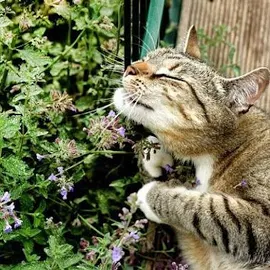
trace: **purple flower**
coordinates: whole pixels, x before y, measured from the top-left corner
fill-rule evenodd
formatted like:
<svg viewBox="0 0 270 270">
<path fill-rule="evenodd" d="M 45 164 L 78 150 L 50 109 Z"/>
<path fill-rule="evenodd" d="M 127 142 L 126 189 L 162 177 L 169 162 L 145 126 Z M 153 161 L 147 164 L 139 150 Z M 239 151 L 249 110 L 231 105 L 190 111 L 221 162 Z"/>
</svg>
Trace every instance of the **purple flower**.
<svg viewBox="0 0 270 270">
<path fill-rule="evenodd" d="M 52 173 L 48 178 L 48 180 L 52 181 L 56 181 L 57 179 L 57 177 Z"/>
<path fill-rule="evenodd" d="M 73 192 L 74 191 L 74 187 L 73 186 L 69 184 L 67 187 L 68 187 L 68 192 Z"/>
<path fill-rule="evenodd" d="M 5 192 L 3 196 L 1 197 L 0 201 L 4 203 L 6 203 L 10 201 L 10 193 L 9 192 Z"/>
<path fill-rule="evenodd" d="M 116 263 L 121 260 L 121 259 L 125 253 L 124 252 L 122 249 L 123 248 L 118 247 L 114 247 L 112 251 L 112 257 L 113 263 Z"/>
<path fill-rule="evenodd" d="M 174 171 L 172 167 L 168 164 L 167 165 L 166 164 L 164 168 L 166 172 L 166 173 L 170 174 Z"/>
<path fill-rule="evenodd" d="M 141 220 L 136 220 L 135 224 L 134 225 L 136 228 L 143 229 L 148 222 L 148 220 L 146 219 L 139 219 Z"/>
<path fill-rule="evenodd" d="M 188 265 L 186 264 L 182 265 L 184 264 L 177 264 L 176 262 L 172 262 L 171 267 L 172 270 L 187 270 L 188 269 Z"/>
<path fill-rule="evenodd" d="M 137 239 L 138 241 L 140 237 L 136 232 L 132 231 L 131 233 L 130 231 L 129 237 L 132 238 L 137 241 Z"/>
<path fill-rule="evenodd" d="M 18 219 L 20 218 L 14 217 L 15 225 L 14 223 L 14 228 L 17 228 L 21 226 L 22 224 L 22 220 Z"/>
<path fill-rule="evenodd" d="M 247 180 L 243 179 L 240 184 L 242 188 L 243 186 L 245 189 L 248 185 Z"/>
<path fill-rule="evenodd" d="M 7 210 L 10 215 L 13 215 L 13 210 L 14 212 L 15 206 L 13 202 L 9 205 L 7 205 L 3 208 L 5 208 L 5 210 Z"/>
<path fill-rule="evenodd" d="M 124 127 L 119 127 L 121 128 L 116 129 L 117 131 L 120 135 L 120 136 L 125 137 L 125 131 L 126 131 Z"/>
<path fill-rule="evenodd" d="M 60 175 L 62 175 L 64 172 L 64 168 L 62 167 L 57 167 L 57 169 Z"/>
<path fill-rule="evenodd" d="M 129 210 L 125 207 L 123 207 L 122 210 L 124 215 L 125 215 L 129 214 Z"/>
<path fill-rule="evenodd" d="M 67 199 L 67 195 L 68 191 L 67 191 L 66 187 L 62 187 L 60 191 L 60 193 L 62 197 L 63 200 L 66 200 Z"/>
<path fill-rule="evenodd" d="M 234 186 L 234 188 L 247 188 L 248 187 L 248 183 L 247 180 L 243 179 L 241 182 Z"/>
<path fill-rule="evenodd" d="M 108 115 L 107 117 L 115 117 L 116 115 L 116 113 L 112 110 L 111 110 Z"/>
<path fill-rule="evenodd" d="M 5 221 L 6 225 L 4 229 L 5 234 L 6 233 L 8 233 L 12 232 L 12 228 L 10 224 L 9 224 L 7 220 Z"/>
<path fill-rule="evenodd" d="M 41 155 L 37 153 L 36 156 L 37 160 L 40 161 L 45 158 L 45 155 Z"/>
<path fill-rule="evenodd" d="M 200 178 L 199 180 L 196 176 L 195 184 L 196 186 L 201 185 L 201 183 Z"/>
<path fill-rule="evenodd" d="M 137 233 L 136 231 L 134 231 L 130 232 L 125 238 L 125 241 L 129 242 L 127 241 L 133 242 L 133 243 L 138 241 L 140 237 Z"/>
</svg>

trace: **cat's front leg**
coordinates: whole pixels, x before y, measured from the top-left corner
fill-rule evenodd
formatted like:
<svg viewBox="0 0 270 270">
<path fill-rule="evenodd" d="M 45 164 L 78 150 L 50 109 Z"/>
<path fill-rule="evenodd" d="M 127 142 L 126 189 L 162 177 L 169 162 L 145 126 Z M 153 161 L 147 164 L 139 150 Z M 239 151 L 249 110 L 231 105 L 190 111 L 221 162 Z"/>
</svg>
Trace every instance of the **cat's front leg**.
<svg viewBox="0 0 270 270">
<path fill-rule="evenodd" d="M 167 182 L 163 183 L 159 182 L 150 182 L 142 187 L 138 193 L 138 204 L 140 208 L 149 219 L 155 222 L 167 224 L 175 228 L 183 230 L 193 235 L 210 246 L 212 246 L 223 252 L 232 255 L 240 260 L 253 262 L 264 263 L 264 258 L 261 254 L 269 258 L 270 235 L 269 230 L 269 217 L 262 214 L 258 210 L 257 206 L 241 198 L 227 194 L 195 191 L 187 189 L 181 186 L 177 187 L 171 187 Z"/>
<path fill-rule="evenodd" d="M 185 190 L 185 188 L 180 186 L 179 187 L 179 182 L 174 179 L 164 183 L 156 181 L 153 181 L 146 184 L 138 191 L 137 196 L 137 204 L 141 210 L 149 220 L 153 221 L 157 223 L 162 223 L 169 224 L 169 220 L 167 218 L 169 217 L 164 216 L 161 211 L 162 207 L 161 202 L 163 202 L 164 197 L 159 199 L 160 196 L 164 196 L 163 192 L 159 192 L 165 190 L 169 191 L 172 187 L 176 188 L 179 192 L 181 189 Z"/>
<path fill-rule="evenodd" d="M 162 223 L 162 221 L 160 219 L 153 211 L 154 206 L 150 205 L 149 204 L 147 198 L 149 191 L 159 184 L 157 181 L 153 181 L 146 184 L 138 191 L 137 196 L 137 201 L 136 203 L 144 214 L 145 214 L 146 218 L 154 222 L 158 223 Z"/>
</svg>

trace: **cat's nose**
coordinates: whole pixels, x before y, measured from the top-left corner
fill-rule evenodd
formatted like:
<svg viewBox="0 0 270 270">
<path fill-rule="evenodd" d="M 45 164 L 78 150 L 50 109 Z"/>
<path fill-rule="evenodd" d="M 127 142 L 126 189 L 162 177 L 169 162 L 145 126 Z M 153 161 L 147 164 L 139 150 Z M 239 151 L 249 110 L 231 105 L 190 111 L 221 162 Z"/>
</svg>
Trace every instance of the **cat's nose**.
<svg viewBox="0 0 270 270">
<path fill-rule="evenodd" d="M 153 73 L 153 69 L 151 65 L 145 62 L 137 62 L 127 67 L 126 71 L 124 73 L 124 77 L 130 75 L 146 75 L 151 76 Z"/>
<path fill-rule="evenodd" d="M 139 72 L 131 65 L 129 66 L 128 66 L 124 73 L 124 76 L 133 75 L 135 75 Z"/>
</svg>

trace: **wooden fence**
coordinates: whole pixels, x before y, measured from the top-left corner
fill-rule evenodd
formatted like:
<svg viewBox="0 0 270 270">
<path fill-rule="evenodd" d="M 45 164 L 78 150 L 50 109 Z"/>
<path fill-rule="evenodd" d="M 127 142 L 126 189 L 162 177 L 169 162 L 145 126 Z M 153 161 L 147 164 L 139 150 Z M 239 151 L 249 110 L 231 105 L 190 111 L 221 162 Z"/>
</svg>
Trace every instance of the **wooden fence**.
<svg viewBox="0 0 270 270">
<path fill-rule="evenodd" d="M 234 62 L 238 64 L 241 68 L 241 75 L 255 68 L 262 66 L 270 67 L 270 0 L 182 0 L 182 8 L 178 34 L 178 43 L 185 34 L 190 25 L 194 25 L 198 28 L 203 28 L 208 35 L 213 35 L 213 26 L 217 26 L 223 24 L 229 27 L 231 31 L 227 41 L 235 45 L 236 51 L 234 57 Z M 210 50 L 210 60 L 218 67 L 227 62 L 229 50 L 227 46 L 222 46 Z M 270 113 L 270 86 L 268 90 L 258 102 L 257 105 Z"/>
</svg>

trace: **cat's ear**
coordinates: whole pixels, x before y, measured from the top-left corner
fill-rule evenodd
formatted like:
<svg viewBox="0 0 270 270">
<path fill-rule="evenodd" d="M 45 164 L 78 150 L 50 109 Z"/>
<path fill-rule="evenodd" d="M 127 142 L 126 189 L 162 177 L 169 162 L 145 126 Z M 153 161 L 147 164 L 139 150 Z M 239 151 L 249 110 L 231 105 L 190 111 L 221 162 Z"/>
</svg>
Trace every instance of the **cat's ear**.
<svg viewBox="0 0 270 270">
<path fill-rule="evenodd" d="M 226 103 L 229 108 L 236 113 L 246 113 L 249 109 L 260 97 L 267 87 L 269 83 L 270 79 L 270 72 L 268 68 L 263 67 L 254 70 L 240 77 L 227 79 L 223 79 L 223 88 L 227 91 Z"/>
<path fill-rule="evenodd" d="M 195 26 L 191 26 L 187 34 L 187 36 L 184 47 L 184 53 L 186 53 L 195 58 L 200 58 L 200 56 L 201 56 L 199 47 L 198 42 L 197 34 Z"/>
</svg>

